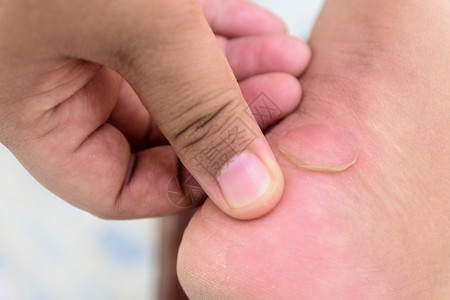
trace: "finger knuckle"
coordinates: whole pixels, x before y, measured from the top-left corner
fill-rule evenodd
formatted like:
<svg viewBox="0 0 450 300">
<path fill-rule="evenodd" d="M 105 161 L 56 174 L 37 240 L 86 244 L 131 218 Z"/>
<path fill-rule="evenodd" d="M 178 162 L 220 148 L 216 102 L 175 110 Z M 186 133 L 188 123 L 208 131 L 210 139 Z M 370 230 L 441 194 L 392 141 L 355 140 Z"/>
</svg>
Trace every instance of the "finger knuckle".
<svg viewBox="0 0 450 300">
<path fill-rule="evenodd" d="M 207 97 L 201 97 L 202 101 L 190 106 L 175 118 L 171 123 L 175 126 L 171 131 L 171 139 L 174 145 L 181 150 L 188 150 L 214 138 L 230 120 L 238 114 L 242 108 L 239 101 L 237 101 L 238 97 L 234 91 L 228 91 L 226 92 L 218 92 L 212 93 Z"/>
</svg>

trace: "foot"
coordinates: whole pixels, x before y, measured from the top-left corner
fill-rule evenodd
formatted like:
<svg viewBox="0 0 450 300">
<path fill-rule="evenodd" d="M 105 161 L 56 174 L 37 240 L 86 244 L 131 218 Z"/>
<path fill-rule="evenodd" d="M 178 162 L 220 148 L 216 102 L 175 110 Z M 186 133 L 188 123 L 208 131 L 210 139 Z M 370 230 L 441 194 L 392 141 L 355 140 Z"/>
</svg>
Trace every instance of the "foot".
<svg viewBox="0 0 450 300">
<path fill-rule="evenodd" d="M 312 36 L 313 62 L 303 79 L 304 98 L 298 111 L 272 129 L 267 136 L 285 175 L 285 192 L 280 204 L 272 213 L 256 221 L 244 222 L 229 218 L 209 201 L 194 216 L 186 232 L 179 252 L 178 271 L 182 285 L 191 299 L 440 299 L 450 298 L 450 134 L 450 86 L 450 50 L 448 17 L 450 5 L 416 1 L 382 2 L 338 0 L 326 3 Z"/>
</svg>

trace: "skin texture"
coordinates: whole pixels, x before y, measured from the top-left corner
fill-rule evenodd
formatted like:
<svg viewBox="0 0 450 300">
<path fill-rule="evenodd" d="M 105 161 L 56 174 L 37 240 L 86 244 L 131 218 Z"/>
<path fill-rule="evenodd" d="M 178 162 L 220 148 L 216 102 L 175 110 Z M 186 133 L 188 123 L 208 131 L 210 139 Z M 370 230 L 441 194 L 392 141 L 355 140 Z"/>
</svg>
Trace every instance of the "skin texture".
<svg viewBox="0 0 450 300">
<path fill-rule="evenodd" d="M 245 99 L 252 101 L 261 91 L 260 86 L 265 85 L 267 93 L 279 100 L 278 105 L 286 115 L 297 106 L 300 98 L 300 88 L 295 79 L 305 68 L 309 60 L 309 49 L 302 41 L 286 36 L 284 25 L 272 15 L 244 1 L 201 1 L 202 6 L 196 1 L 99 0 L 93 1 L 43 1 L 37 6 L 33 0 L 7 1 L 0 1 L 0 141 L 7 146 L 34 177 L 50 190 L 73 205 L 104 218 L 137 218 L 171 214 L 184 210 L 168 197 L 168 186 L 175 180 L 183 181 L 192 174 L 209 196 L 228 214 L 243 219 L 257 217 L 268 212 L 279 201 L 283 186 L 283 177 L 257 122 L 250 114 Z M 221 168 L 225 168 L 232 157 L 244 151 L 252 152 L 268 172 L 270 180 L 269 188 L 258 197 L 248 196 L 254 202 L 243 209 L 233 209 L 224 197 L 224 187 L 216 180 Z M 219 145 L 224 139 L 221 135 L 238 116 L 248 130 L 241 135 L 244 140 L 256 137 L 255 141 L 225 151 L 226 159 L 210 162 L 196 158 L 211 145 Z M 185 185 L 173 185 L 173 191 L 180 199 L 192 192 Z M 279 120 L 284 115 L 276 115 L 263 127 Z M 290 63 L 283 61 L 282 57 L 291 57 Z M 195 202 L 205 199 L 201 194 Z M 242 26 L 251 22 L 254 26 Z"/>
<path fill-rule="evenodd" d="M 281 166 L 286 181 L 282 201 L 271 213 L 262 218 L 247 222 L 237 221 L 226 216 L 208 200 L 193 218 L 184 235 L 178 258 L 178 273 L 183 287 L 190 299 L 447 299 L 450 295 L 450 201 L 450 117 L 450 68 L 450 26 L 449 22 L 450 4 L 438 1 L 372 1 L 328 0 L 313 31 L 310 42 L 313 50 L 312 64 L 301 80 L 304 91 L 304 98 L 298 110 L 271 130 L 267 137 Z M 358 140 L 361 147 L 356 163 L 345 171 L 334 173 L 310 171 L 299 167 L 277 150 L 292 129 L 314 125 L 343 128 Z M 314 142 L 314 133 L 309 141 Z"/>
</svg>

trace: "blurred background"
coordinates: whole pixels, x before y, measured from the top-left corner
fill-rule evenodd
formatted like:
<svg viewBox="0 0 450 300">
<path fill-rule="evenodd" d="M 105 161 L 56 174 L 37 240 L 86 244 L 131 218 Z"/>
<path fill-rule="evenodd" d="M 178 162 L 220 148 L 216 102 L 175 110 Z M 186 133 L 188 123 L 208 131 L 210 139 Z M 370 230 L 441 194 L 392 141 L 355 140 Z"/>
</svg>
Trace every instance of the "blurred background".
<svg viewBox="0 0 450 300">
<path fill-rule="evenodd" d="M 158 284 L 158 219 L 131 221 L 104 221 L 71 206 L 47 191 L 26 172 L 5 147 L 0 144 L 0 300 L 33 299 L 39 300 L 56 299 L 157 299 L 156 293 Z M 307 39 L 311 28 L 323 1 L 319 0 L 254 0 L 278 15 L 287 23 L 291 34 Z"/>
</svg>

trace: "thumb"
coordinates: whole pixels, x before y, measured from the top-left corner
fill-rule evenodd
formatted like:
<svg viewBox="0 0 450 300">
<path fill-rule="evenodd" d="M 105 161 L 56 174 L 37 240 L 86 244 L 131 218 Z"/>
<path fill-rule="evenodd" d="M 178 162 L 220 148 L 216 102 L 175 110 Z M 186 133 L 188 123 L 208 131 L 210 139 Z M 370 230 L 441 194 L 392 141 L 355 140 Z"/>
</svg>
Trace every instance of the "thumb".
<svg viewBox="0 0 450 300">
<path fill-rule="evenodd" d="M 265 138 L 258 126 L 241 94 L 239 87 L 227 62 L 216 42 L 214 35 L 204 17 L 198 1 L 194 0 L 185 1 L 166 0 L 162 1 L 134 1 L 141 4 L 128 9 L 133 11 L 133 18 L 124 19 L 122 23 L 129 28 L 126 42 L 122 43 L 120 49 L 115 51 L 111 63 L 132 86 L 176 152 L 182 163 L 196 179 L 214 203 L 226 213 L 236 218 L 247 219 L 258 217 L 270 211 L 278 202 L 281 197 L 284 182 L 281 171 Z"/>
<path fill-rule="evenodd" d="M 132 85 L 185 166 L 196 179 L 214 203 L 226 213 L 237 218 L 247 219 L 261 216 L 273 208 L 280 199 L 283 188 L 283 177 L 270 148 L 245 102 L 233 74 L 217 44 L 213 34 L 202 13 L 197 1 L 157 1 L 157 6 L 153 11 L 158 11 L 160 16 L 171 16 L 162 21 L 155 15 L 150 23 L 144 23 L 136 29 L 140 32 L 139 43 L 125 56 L 129 59 L 122 69 L 123 75 Z"/>
</svg>

